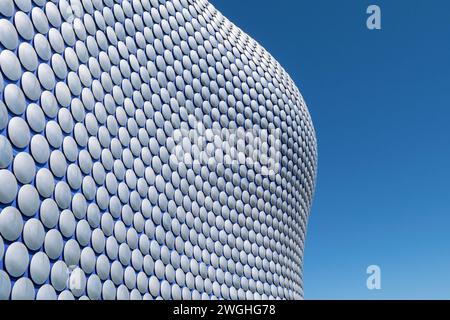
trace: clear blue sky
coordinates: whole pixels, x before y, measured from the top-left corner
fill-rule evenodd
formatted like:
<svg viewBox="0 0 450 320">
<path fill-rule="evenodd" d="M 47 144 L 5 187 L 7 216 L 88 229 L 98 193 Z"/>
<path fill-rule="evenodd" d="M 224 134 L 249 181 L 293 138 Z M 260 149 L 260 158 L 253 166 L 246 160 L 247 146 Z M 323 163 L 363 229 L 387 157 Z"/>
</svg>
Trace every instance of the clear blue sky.
<svg viewBox="0 0 450 320">
<path fill-rule="evenodd" d="M 308 228 L 304 264 L 305 299 L 450 299 L 450 2 L 445 0 L 422 1 L 302 0 L 210 0 L 222 13 L 263 45 L 286 69 L 299 87 L 309 107 L 317 133 L 319 148 L 319 164 L 317 188 Z M 382 273 L 382 290 L 370 292 L 366 287 L 366 267 L 372 264 L 380 265 Z M 382 31 L 369 31 L 366 27 L 366 8 L 371 4 L 380 5 L 382 12 Z"/>
</svg>

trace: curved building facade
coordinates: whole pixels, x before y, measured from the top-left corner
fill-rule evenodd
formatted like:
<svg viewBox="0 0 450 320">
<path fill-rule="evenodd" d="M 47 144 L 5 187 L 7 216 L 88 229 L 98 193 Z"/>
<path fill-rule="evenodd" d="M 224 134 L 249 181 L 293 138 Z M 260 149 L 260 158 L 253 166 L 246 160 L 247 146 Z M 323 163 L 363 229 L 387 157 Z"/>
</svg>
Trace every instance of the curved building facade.
<svg viewBox="0 0 450 320">
<path fill-rule="evenodd" d="M 302 263 L 306 227 L 315 184 L 317 156 L 315 133 L 307 108 L 295 84 L 277 61 L 256 42 L 229 21 L 206 0 L 0 0 L 0 299 L 302 299 Z"/>
</svg>

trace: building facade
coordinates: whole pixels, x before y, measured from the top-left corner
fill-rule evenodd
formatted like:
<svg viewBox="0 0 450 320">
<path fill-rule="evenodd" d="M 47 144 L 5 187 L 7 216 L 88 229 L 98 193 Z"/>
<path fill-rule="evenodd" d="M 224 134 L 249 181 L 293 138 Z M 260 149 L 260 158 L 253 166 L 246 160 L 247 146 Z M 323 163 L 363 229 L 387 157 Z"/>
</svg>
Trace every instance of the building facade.
<svg viewBox="0 0 450 320">
<path fill-rule="evenodd" d="M 303 296 L 302 267 L 305 232 L 315 184 L 317 157 L 315 132 L 304 100 L 290 77 L 273 57 L 205 0 L 53 0 L 1 0 L 0 8 L 0 299 L 299 299 Z"/>
</svg>

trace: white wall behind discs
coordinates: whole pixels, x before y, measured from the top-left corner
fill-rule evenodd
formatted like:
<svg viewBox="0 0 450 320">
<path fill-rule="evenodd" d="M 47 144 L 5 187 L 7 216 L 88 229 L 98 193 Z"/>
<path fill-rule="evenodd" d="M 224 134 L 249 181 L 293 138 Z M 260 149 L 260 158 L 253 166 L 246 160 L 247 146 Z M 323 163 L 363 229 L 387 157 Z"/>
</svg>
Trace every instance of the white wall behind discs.
<svg viewBox="0 0 450 320">
<path fill-rule="evenodd" d="M 1 0 L 0 8 L 0 299 L 298 299 L 303 295 L 301 274 L 305 228 L 313 194 L 317 157 L 315 134 L 307 108 L 297 88 L 279 64 L 259 45 L 231 23 L 206 1 L 108 0 Z"/>
</svg>

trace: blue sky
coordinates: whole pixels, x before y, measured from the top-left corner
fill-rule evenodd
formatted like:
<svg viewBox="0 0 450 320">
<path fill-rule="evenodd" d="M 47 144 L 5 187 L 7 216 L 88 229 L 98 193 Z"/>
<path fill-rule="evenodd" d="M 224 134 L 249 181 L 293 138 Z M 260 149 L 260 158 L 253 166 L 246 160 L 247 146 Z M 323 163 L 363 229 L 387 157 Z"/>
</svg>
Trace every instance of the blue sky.
<svg viewBox="0 0 450 320">
<path fill-rule="evenodd" d="M 319 148 L 319 167 L 316 193 L 308 228 L 304 264 L 304 287 L 306 299 L 450 299 L 450 2 L 445 0 L 422 1 L 302 0 L 277 1 L 269 0 L 210 0 L 222 13 L 263 45 L 286 69 L 299 87 L 309 107 L 317 133 Z M 366 9 L 371 4 L 379 4 L 382 14 L 382 30 L 371 31 L 366 28 Z M 367 290 L 366 285 L 366 267 L 373 264 L 381 267 L 381 290 Z"/>
</svg>

